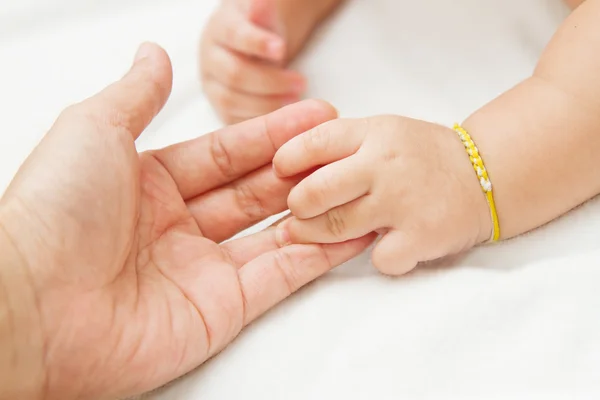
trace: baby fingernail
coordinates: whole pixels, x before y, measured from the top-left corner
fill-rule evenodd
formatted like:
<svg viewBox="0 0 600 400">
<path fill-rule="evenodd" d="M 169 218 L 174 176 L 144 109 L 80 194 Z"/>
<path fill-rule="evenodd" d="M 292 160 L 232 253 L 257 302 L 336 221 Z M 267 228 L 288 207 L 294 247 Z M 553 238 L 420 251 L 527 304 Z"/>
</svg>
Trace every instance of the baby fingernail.
<svg viewBox="0 0 600 400">
<path fill-rule="evenodd" d="M 288 232 L 285 226 L 288 225 L 284 222 L 277 226 L 276 231 L 276 235 L 275 239 L 278 246 L 283 247 L 287 246 L 291 244 L 291 240 Z"/>
</svg>

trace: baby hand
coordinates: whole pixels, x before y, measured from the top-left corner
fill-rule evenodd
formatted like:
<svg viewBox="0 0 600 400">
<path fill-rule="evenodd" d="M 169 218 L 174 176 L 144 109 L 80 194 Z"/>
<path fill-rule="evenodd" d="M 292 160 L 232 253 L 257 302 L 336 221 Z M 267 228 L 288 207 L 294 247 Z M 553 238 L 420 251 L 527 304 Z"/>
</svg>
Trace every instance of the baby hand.
<svg viewBox="0 0 600 400">
<path fill-rule="evenodd" d="M 201 43 L 201 78 L 204 90 L 209 100 L 220 116 L 227 123 L 233 123 L 269 113 L 285 105 L 298 101 L 305 88 L 305 80 L 300 73 L 283 68 L 283 61 L 286 56 L 286 44 L 281 36 L 275 33 L 277 22 L 276 0 L 223 0 L 204 31 Z"/>
<path fill-rule="evenodd" d="M 381 116 L 363 119 L 330 121 L 293 139 L 276 152 L 274 167 L 279 176 L 288 177 L 323 166 L 299 183 L 290 194 L 288 204 L 294 217 L 279 226 L 277 234 L 279 245 L 294 243 L 332 243 L 346 241 L 376 231 L 384 234 L 372 253 L 372 261 L 376 268 L 385 274 L 400 275 L 412 270 L 418 262 L 429 261 L 464 250 L 489 238 L 491 231 L 491 220 L 486 200 L 462 143 L 453 130 L 430 123 L 396 116 Z"/>
</svg>

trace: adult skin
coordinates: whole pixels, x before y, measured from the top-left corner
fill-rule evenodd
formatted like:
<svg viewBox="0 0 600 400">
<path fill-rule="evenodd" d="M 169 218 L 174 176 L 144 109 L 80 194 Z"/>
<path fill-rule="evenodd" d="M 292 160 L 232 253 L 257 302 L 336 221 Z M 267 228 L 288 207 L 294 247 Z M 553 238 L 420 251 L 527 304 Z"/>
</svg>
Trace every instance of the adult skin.
<svg viewBox="0 0 600 400">
<path fill-rule="evenodd" d="M 138 154 L 133 143 L 164 104 L 171 90 L 172 72 L 168 55 L 156 45 L 143 44 L 129 73 L 120 81 L 91 98 L 66 110 L 21 168 L 0 202 L 0 399 L 81 399 L 126 397 L 151 390 L 195 368 L 231 342 L 242 328 L 305 284 L 364 250 L 374 239 L 373 235 L 338 245 L 299 245 L 278 249 L 273 228 L 223 245 L 219 243 L 256 222 L 286 209 L 286 197 L 299 178 L 279 179 L 270 166 L 275 150 L 292 137 L 337 116 L 333 107 L 318 101 L 303 102 L 257 119 L 157 151 Z"/>
</svg>

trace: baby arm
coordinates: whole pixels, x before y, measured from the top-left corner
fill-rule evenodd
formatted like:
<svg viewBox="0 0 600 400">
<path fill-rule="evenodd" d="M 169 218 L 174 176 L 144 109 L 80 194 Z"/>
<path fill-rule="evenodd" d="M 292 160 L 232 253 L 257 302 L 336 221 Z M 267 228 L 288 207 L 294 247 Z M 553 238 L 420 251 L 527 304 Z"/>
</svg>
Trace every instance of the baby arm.
<svg viewBox="0 0 600 400">
<path fill-rule="evenodd" d="M 341 120 L 330 122 L 294 139 L 282 147 L 273 162 L 280 176 L 289 176 L 325 165 L 300 183 L 291 193 L 288 203 L 295 217 L 280 226 L 278 233 L 280 244 L 303 242 L 335 242 L 347 240 L 376 230 L 385 234 L 373 251 L 373 264 L 384 273 L 401 274 L 413 268 L 418 262 L 431 260 L 466 249 L 489 239 L 492 227 L 488 206 L 462 144 L 451 129 L 394 115 L 356 120 Z M 492 180 L 502 238 L 508 238 L 530 230 L 552 220 L 600 192 L 600 9 L 600 0 L 588 0 L 566 20 L 544 52 L 532 76 L 473 114 L 463 124 L 478 146 Z"/>
<path fill-rule="evenodd" d="M 471 132 L 485 157 L 487 166 L 492 174 L 504 237 L 511 237 L 537 227 L 556 218 L 600 192 L 600 0 L 588 0 L 566 20 L 544 52 L 532 77 L 477 111 L 464 123 L 464 127 Z"/>
</svg>

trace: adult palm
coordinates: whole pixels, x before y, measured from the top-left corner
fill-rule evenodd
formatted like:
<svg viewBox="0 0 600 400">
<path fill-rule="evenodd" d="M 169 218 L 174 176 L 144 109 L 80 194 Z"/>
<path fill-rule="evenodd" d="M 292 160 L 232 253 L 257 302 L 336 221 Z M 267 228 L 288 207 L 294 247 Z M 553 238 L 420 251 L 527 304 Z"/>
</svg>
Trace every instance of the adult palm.
<svg viewBox="0 0 600 400">
<path fill-rule="evenodd" d="M 29 321 L 19 328 L 28 332 L 29 348 L 20 355 L 36 368 L 39 386 L 31 386 L 37 396 L 47 398 L 107 398 L 131 395 L 150 390 L 193 369 L 227 345 L 245 325 L 303 285 L 362 251 L 373 240 L 371 236 L 341 245 L 277 247 L 272 229 L 223 244 L 217 244 L 248 226 L 286 208 L 286 196 L 298 178 L 283 180 L 274 175 L 270 163 L 276 149 L 290 138 L 334 117 L 336 112 L 323 102 L 309 101 L 251 121 L 160 150 L 138 154 L 133 143 L 164 104 L 170 92 L 172 75 L 168 56 L 155 45 L 143 45 L 131 70 L 125 77 L 96 96 L 66 110 L 20 170 L 1 202 L 0 225 L 21 260 L 18 270 L 28 277 L 29 290 L 19 289 L 22 297 L 29 291 L 35 299 L 35 308 L 16 321 Z"/>
</svg>

